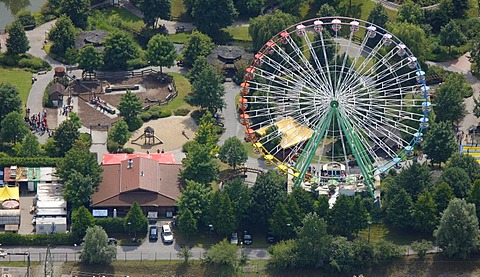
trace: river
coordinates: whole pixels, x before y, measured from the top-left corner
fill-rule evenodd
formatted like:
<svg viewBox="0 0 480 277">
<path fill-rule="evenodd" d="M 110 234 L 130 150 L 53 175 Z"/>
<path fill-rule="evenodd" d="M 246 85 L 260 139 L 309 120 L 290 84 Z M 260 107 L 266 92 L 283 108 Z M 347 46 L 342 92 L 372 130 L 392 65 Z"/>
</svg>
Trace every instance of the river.
<svg viewBox="0 0 480 277">
<path fill-rule="evenodd" d="M 47 0 L 0 0 L 0 30 L 3 30 L 7 24 L 11 23 L 14 19 L 14 15 L 20 11 L 20 10 L 25 9 L 34 12 L 40 9 Z"/>
</svg>

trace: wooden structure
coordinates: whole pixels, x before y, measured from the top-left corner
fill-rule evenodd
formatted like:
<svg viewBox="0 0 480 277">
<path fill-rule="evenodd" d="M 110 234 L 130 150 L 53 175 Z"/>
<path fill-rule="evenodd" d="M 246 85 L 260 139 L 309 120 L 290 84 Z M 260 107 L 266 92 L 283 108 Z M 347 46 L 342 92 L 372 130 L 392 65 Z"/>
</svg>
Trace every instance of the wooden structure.
<svg viewBox="0 0 480 277">
<path fill-rule="evenodd" d="M 65 96 L 65 88 L 61 83 L 57 82 L 51 86 L 49 94 L 49 100 L 52 104 L 53 106 L 57 107 L 61 106 L 63 101 L 63 97 Z"/>
<path fill-rule="evenodd" d="M 163 141 L 156 136 L 155 133 L 154 129 L 150 126 L 147 126 L 144 130 L 143 134 L 141 135 L 137 138 L 132 141 L 132 143 L 133 143 L 143 138 L 144 140 L 144 145 L 148 145 L 163 144 Z M 158 142 L 155 141 L 159 140 L 158 141 Z"/>
</svg>

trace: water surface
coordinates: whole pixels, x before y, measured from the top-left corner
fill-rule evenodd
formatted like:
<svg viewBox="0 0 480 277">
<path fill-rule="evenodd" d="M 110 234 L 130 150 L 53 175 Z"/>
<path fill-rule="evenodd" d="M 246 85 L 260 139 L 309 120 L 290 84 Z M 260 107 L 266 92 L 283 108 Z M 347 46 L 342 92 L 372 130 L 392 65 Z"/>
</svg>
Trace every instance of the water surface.
<svg viewBox="0 0 480 277">
<path fill-rule="evenodd" d="M 14 20 L 15 16 L 20 10 L 25 9 L 34 12 L 40 9 L 47 0 L 0 0 L 0 30 L 3 30 L 7 24 L 11 23 Z"/>
</svg>

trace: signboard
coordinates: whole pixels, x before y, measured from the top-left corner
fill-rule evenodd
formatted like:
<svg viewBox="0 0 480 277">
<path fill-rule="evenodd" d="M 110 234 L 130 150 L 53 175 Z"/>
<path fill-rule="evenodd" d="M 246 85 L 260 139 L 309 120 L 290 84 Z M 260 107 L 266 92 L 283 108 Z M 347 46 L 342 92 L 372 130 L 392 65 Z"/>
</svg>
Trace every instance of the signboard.
<svg viewBox="0 0 480 277">
<path fill-rule="evenodd" d="M 106 210 L 100 209 L 102 210 L 98 209 L 94 209 L 93 211 L 92 209 L 92 215 L 95 217 L 107 217 L 108 215 L 108 210 L 104 209 Z"/>
</svg>

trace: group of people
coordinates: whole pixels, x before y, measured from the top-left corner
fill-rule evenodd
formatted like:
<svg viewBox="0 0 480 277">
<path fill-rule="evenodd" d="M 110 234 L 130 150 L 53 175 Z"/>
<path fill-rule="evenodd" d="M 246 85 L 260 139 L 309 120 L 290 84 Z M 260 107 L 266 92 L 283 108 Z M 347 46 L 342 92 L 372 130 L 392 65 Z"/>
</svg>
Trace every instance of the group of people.
<svg viewBox="0 0 480 277">
<path fill-rule="evenodd" d="M 31 115 L 31 111 L 29 107 L 26 110 L 25 122 L 28 124 L 31 131 L 39 134 L 42 135 L 46 133 L 50 136 L 51 136 L 51 132 L 48 127 L 47 118 L 47 114 L 46 110 L 43 110 L 43 112 L 36 113 Z"/>
</svg>

